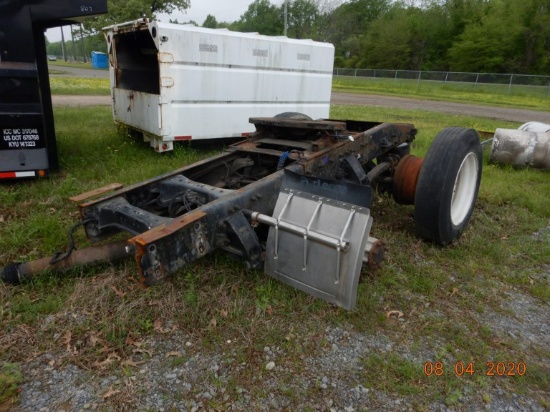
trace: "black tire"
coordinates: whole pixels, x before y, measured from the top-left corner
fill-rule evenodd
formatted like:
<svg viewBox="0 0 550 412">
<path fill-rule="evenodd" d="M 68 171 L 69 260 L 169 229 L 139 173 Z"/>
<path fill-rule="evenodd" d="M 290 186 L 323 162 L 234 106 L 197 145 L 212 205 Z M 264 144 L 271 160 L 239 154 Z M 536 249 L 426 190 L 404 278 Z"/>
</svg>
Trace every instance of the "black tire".
<svg viewBox="0 0 550 412">
<path fill-rule="evenodd" d="M 311 122 L 312 118 L 305 114 L 297 112 L 284 112 L 278 114 L 273 117 L 278 118 L 284 118 L 294 120 L 307 120 Z"/>
<path fill-rule="evenodd" d="M 455 127 L 444 129 L 437 135 L 428 151 L 421 168 L 415 193 L 415 222 L 417 234 L 426 240 L 442 245 L 447 244 L 459 238 L 469 221 L 473 212 L 479 189 L 482 169 L 482 150 L 478 134 L 475 130 Z"/>
</svg>

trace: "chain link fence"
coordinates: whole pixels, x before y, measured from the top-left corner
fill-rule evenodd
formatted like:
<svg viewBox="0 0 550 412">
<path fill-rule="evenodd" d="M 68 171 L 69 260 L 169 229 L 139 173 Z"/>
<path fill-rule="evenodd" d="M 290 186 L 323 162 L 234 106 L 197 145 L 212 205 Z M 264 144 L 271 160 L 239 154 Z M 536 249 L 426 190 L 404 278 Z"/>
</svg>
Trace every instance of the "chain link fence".
<svg viewBox="0 0 550 412">
<path fill-rule="evenodd" d="M 550 76 L 542 76 L 515 74 L 481 73 L 459 72 L 427 71 L 399 70 L 375 69 L 359 69 L 335 68 L 333 72 L 333 76 L 359 77 L 366 78 L 392 79 L 396 81 L 437 82 L 455 84 L 466 84 L 475 87 L 493 86 L 491 91 L 500 91 L 504 93 L 526 93 L 546 97 L 550 97 Z"/>
</svg>

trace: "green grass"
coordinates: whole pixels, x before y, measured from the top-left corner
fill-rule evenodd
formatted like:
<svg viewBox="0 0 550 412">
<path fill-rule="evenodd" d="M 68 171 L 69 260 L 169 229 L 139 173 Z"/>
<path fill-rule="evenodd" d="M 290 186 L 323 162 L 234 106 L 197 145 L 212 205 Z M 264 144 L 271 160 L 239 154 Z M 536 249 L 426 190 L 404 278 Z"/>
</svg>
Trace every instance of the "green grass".
<svg viewBox="0 0 550 412">
<path fill-rule="evenodd" d="M 335 76 L 333 80 L 333 91 L 356 93 L 392 95 L 431 100 L 456 102 L 461 103 L 520 108 L 545 111 L 550 110 L 550 93 L 547 87 L 514 86 L 509 93 L 507 85 L 481 85 L 458 83 L 450 83 L 427 81 L 418 82 L 414 80 L 404 80 Z"/>
<path fill-rule="evenodd" d="M 82 78 L 74 77 L 50 76 L 50 85 L 52 94 L 59 95 L 110 95 L 110 84 L 108 78 Z"/>
<path fill-rule="evenodd" d="M 364 369 L 360 376 L 347 376 L 351 385 L 359 385 L 409 399 L 419 409 L 426 409 L 433 401 L 443 401 L 450 407 L 459 407 L 462 397 L 475 393 L 486 397 L 494 386 L 549 404 L 550 382 L 544 377 L 550 375 L 545 350 L 527 347 L 504 330 L 494 331 L 491 323 L 483 322 L 484 316 L 514 316 L 502 305 L 519 293 L 533 300 L 535 313 L 544 313 L 549 302 L 548 279 L 550 217 L 548 172 L 491 165 L 485 152 L 483 175 L 479 198 L 471 223 L 460 241 L 443 248 L 421 241 L 414 235 L 413 206 L 399 206 L 385 196 L 376 196 L 372 209 L 374 223 L 371 235 L 385 240 L 388 252 L 383 267 L 373 272 L 364 270 L 355 311 L 344 311 L 264 276 L 261 271 L 247 270 L 242 263 L 220 251 L 186 267 L 158 285 L 144 290 L 137 284 L 135 262 L 131 259 L 116 265 L 75 269 L 62 276 L 49 273 L 18 287 L 0 285 L 1 362 L 20 364 L 34 354 L 58 350 L 60 343 L 53 338 L 71 332 L 72 342 L 78 342 L 78 361 L 92 370 L 110 352 L 128 360 L 134 348 L 128 340 L 141 340 L 168 330 L 183 331 L 197 341 L 202 352 L 219 351 L 231 338 L 238 362 L 249 366 L 233 373 L 233 387 L 243 387 L 253 394 L 262 392 L 263 347 L 282 347 L 286 355 L 276 360 L 283 365 L 281 392 L 289 391 L 296 376 L 309 369 L 303 359 L 329 352 L 333 345 L 325 339 L 326 328 L 337 326 L 392 345 L 388 353 L 376 350 L 360 358 Z M 61 170 L 47 179 L 4 184 L 0 193 L 0 264 L 44 257 L 67 247 L 67 230 L 79 219 L 77 207 L 67 198 L 113 182 L 132 184 L 205 158 L 218 151 L 178 145 L 174 151 L 161 156 L 114 125 L 109 107 L 87 108 L 54 108 Z M 419 130 L 412 153 L 424 156 L 432 140 L 444 126 L 460 126 L 492 131 L 497 127 L 517 127 L 516 123 L 419 111 L 334 105 L 330 117 L 383 121 L 413 122 Z M 497 379 L 481 376 L 461 378 L 452 375 L 441 378 L 424 376 L 423 363 L 440 359 L 448 369 L 457 362 L 516 361 L 524 359 L 530 372 L 522 379 Z M 405 314 L 403 322 L 386 318 L 386 310 L 399 309 Z M 190 348 L 183 356 L 165 360 L 175 367 L 193 355 Z M 75 236 L 78 247 L 87 245 L 80 230 Z M 91 345 L 92 337 L 101 344 Z"/>
<path fill-rule="evenodd" d="M 363 359 L 364 374 L 363 375 L 364 381 L 363 386 L 370 388 L 376 388 L 385 392 L 394 393 L 401 395 L 415 395 L 421 392 L 422 388 L 422 382 L 425 375 L 421 366 L 394 353 L 382 355 L 371 354 Z"/>
<path fill-rule="evenodd" d="M 23 380 L 19 365 L 0 361 L 0 409 L 5 410 L 4 408 L 9 406 L 15 402 L 18 393 L 18 389 L 23 382 Z"/>
</svg>

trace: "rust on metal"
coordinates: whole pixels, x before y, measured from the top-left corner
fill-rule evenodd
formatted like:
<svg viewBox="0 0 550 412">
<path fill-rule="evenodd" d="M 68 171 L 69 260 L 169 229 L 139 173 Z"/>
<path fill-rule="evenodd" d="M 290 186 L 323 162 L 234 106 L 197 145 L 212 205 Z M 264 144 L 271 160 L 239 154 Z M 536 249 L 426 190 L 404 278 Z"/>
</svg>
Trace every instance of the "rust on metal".
<svg viewBox="0 0 550 412">
<path fill-rule="evenodd" d="M 141 261 L 143 257 L 145 254 L 145 246 L 137 243 L 132 242 L 130 242 L 134 244 L 135 248 L 135 253 L 134 257 L 138 270 L 139 278 L 141 282 L 144 286 L 147 286 L 146 279 L 145 275 L 144 277 L 143 269 L 141 265 Z"/>
<path fill-rule="evenodd" d="M 57 260 L 57 256 L 43 258 L 36 260 L 23 263 L 15 264 L 18 279 L 21 281 L 29 279 L 42 272 L 48 270 L 56 272 L 64 272 L 74 267 L 83 265 L 92 266 L 108 262 L 115 262 L 129 257 L 133 252 L 133 248 L 125 241 L 118 241 L 120 242 L 106 244 L 73 251 L 65 257 Z"/>
<path fill-rule="evenodd" d="M 395 171 L 393 186 L 393 197 L 397 203 L 405 205 L 414 205 L 415 193 L 419 175 L 422 165 L 423 159 L 410 154 L 404 156 L 398 164 Z"/>
<path fill-rule="evenodd" d="M 70 200 L 77 203 L 95 196 L 101 195 L 111 191 L 120 189 L 124 186 L 119 183 L 112 183 L 103 187 L 74 196 L 70 198 Z"/>
<path fill-rule="evenodd" d="M 254 229 L 255 223 L 250 221 L 252 211 L 271 216 L 279 195 L 285 174 L 293 172 L 304 177 L 330 181 L 339 180 L 349 189 L 344 201 L 359 204 L 352 194 L 356 184 L 369 184 L 369 172 L 387 164 L 389 169 L 377 172 L 389 178 L 383 183 L 391 186 L 391 174 L 402 153 L 396 148 L 404 143 L 408 144 L 415 139 L 416 130 L 412 124 L 397 124 L 351 121 L 319 121 L 277 118 L 253 118 L 257 131 L 249 135 L 246 140 L 232 145 L 223 153 L 139 183 L 125 187 L 115 184 L 76 196 L 72 200 L 78 202 L 83 226 L 90 241 L 97 242 L 124 231 L 133 235 L 125 243 L 134 255 L 144 285 L 151 285 L 216 249 L 222 249 L 244 259 L 248 267 L 260 267 L 262 263 L 262 247 L 268 234 L 262 228 Z M 398 190 L 405 194 L 410 185 L 413 194 L 407 196 L 414 200 L 414 190 L 422 159 L 416 169 L 407 163 L 415 164 L 415 157 L 406 157 L 403 162 Z M 373 238 L 372 245 L 364 254 L 370 268 L 376 268 L 385 256 L 384 243 Z M 129 250 L 118 248 L 115 253 L 127 254 Z M 412 171 L 414 182 L 406 180 Z M 105 196 L 96 200 L 92 197 L 101 194 Z M 104 253 L 104 259 L 110 258 Z"/>
<path fill-rule="evenodd" d="M 161 225 L 130 239 L 129 242 L 135 245 L 140 245 L 144 246 L 164 238 L 201 219 L 207 214 L 200 210 L 196 211 L 192 212 L 175 219 L 170 225 Z"/>
</svg>

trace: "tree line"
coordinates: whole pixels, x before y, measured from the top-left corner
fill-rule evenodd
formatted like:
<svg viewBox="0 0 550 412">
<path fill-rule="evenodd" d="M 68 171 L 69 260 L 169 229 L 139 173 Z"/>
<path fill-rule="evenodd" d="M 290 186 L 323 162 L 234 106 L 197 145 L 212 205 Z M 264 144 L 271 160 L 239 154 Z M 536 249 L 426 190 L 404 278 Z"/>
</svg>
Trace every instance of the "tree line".
<svg viewBox="0 0 550 412">
<path fill-rule="evenodd" d="M 190 0 L 107 0 L 107 5 L 108 13 L 85 19 L 81 25 L 70 25 L 71 38 L 63 47 L 62 42 L 46 42 L 47 55 L 63 56 L 68 60 L 89 60 L 91 51 L 107 52 L 107 45 L 101 29 L 114 24 L 135 20 L 142 17 L 153 18 L 161 13 L 169 14 L 177 10 L 182 11 L 190 7 Z"/>
<path fill-rule="evenodd" d="M 294 38 L 309 38 L 334 44 L 336 51 L 335 67 L 416 70 L 429 70 L 535 74 L 550 75 L 550 0 L 428 0 L 418 1 L 354 0 L 343 2 L 323 2 L 312 0 L 288 0 L 287 35 Z M 256 31 L 263 34 L 281 35 L 282 31 L 284 5 L 275 5 L 266 0 L 255 0 L 238 21 L 222 26 L 241 31 Z M 216 21 L 210 15 L 206 22 L 212 27 Z"/>
<path fill-rule="evenodd" d="M 219 22 L 209 14 L 201 26 L 272 35 L 283 35 L 286 9 L 287 37 L 302 39 L 307 38 L 334 44 L 336 52 L 335 67 L 412 70 L 459 71 L 550 75 L 550 0 L 348 0 L 286 0 L 275 4 L 267 0 L 254 0 L 236 22 Z M 110 14 L 84 22 L 86 33 L 93 33 L 105 25 L 129 20 L 146 15 L 154 18 L 158 13 L 187 9 L 190 0 L 164 1 L 154 0 L 109 0 Z M 132 3 L 134 7 L 120 7 Z M 184 23 L 200 24 L 192 21 Z"/>
</svg>

